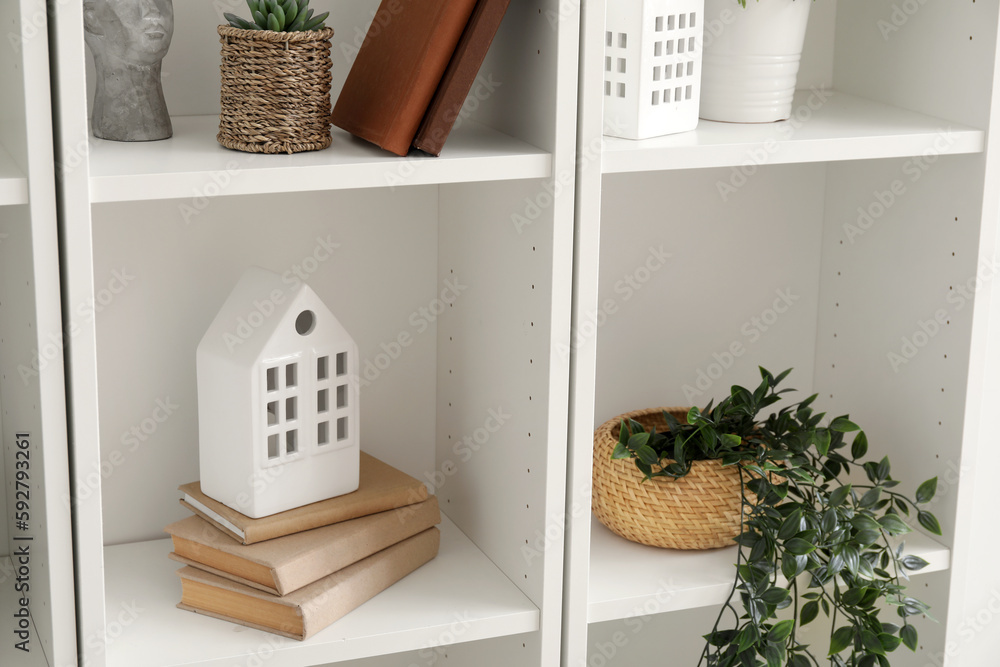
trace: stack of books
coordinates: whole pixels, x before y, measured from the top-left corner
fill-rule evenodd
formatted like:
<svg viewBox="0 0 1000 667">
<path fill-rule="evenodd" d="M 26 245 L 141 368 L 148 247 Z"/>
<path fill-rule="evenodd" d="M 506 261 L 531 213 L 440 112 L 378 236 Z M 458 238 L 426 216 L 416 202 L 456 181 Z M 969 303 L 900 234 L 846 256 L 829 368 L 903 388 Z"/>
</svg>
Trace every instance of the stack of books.
<svg viewBox="0 0 1000 667">
<path fill-rule="evenodd" d="M 411 146 L 435 156 L 439 155 L 462 109 L 509 4 L 507 0 L 382 0 L 354 62 L 330 118 L 333 124 L 400 156 L 406 156 Z M 476 94 L 478 100 L 493 92 L 498 84 L 488 79 L 481 84 L 485 92 Z"/>
<path fill-rule="evenodd" d="M 186 565 L 177 572 L 183 585 L 180 608 L 301 640 L 308 638 L 434 558 L 438 553 L 440 513 L 437 498 L 429 495 L 422 482 L 362 452 L 358 491 L 259 519 L 252 519 L 204 495 L 197 481 L 180 487 L 183 505 L 196 514 L 165 527 L 174 542 L 170 558 Z"/>
</svg>

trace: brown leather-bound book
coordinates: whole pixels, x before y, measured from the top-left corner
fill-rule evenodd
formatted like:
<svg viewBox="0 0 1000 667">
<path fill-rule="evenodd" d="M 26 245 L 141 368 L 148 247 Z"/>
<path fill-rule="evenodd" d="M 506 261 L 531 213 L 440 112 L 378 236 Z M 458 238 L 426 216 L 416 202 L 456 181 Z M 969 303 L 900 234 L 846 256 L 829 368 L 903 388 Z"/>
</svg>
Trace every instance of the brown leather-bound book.
<svg viewBox="0 0 1000 667">
<path fill-rule="evenodd" d="M 178 608 L 199 613 L 300 640 L 306 639 L 326 627 L 434 558 L 438 554 L 440 535 L 438 528 L 430 528 L 285 596 L 278 597 L 189 566 L 177 571 L 182 583 L 182 598 Z"/>
<path fill-rule="evenodd" d="M 409 475 L 361 451 L 360 464 L 360 483 L 357 491 L 257 519 L 251 518 L 205 495 L 196 481 L 178 487 L 184 494 L 181 504 L 243 544 L 251 544 L 360 517 L 421 502 L 428 498 L 427 489 L 423 483 Z"/>
<path fill-rule="evenodd" d="M 431 496 L 427 501 L 302 532 L 250 545 L 242 545 L 198 516 L 191 516 L 167 526 L 164 530 L 172 536 L 174 551 L 169 558 L 276 595 L 286 595 L 388 547 L 440 523 L 440 513 L 436 497 Z"/>
<path fill-rule="evenodd" d="M 332 113 L 331 123 L 400 156 L 406 155 L 475 5 L 475 0 L 382 0 L 359 51 Z"/>
<path fill-rule="evenodd" d="M 457 120 L 509 4 L 510 0 L 478 0 L 478 1 L 413 141 L 413 146 L 434 156 L 438 156 Z M 486 81 L 483 86 L 492 94 L 493 85 Z"/>
</svg>

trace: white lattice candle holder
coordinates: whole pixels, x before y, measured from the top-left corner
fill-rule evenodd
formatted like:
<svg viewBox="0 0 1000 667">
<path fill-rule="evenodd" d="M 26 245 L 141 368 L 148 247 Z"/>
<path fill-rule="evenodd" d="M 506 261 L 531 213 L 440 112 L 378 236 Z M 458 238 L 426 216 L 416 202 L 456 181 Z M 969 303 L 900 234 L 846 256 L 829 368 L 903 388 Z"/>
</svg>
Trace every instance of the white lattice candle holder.
<svg viewBox="0 0 1000 667">
<path fill-rule="evenodd" d="M 609 2 L 607 6 L 604 69 L 604 134 L 632 139 L 640 139 L 692 130 L 698 123 L 701 80 L 701 55 L 704 0 L 642 0 Z"/>
<path fill-rule="evenodd" d="M 197 348 L 197 368 L 201 489 L 206 495 L 250 517 L 258 518 L 354 491 L 359 485 L 359 394 L 357 382 L 358 349 L 353 339 L 311 288 L 303 283 L 289 284 L 276 274 L 257 267 L 246 271 L 221 308 Z"/>
</svg>

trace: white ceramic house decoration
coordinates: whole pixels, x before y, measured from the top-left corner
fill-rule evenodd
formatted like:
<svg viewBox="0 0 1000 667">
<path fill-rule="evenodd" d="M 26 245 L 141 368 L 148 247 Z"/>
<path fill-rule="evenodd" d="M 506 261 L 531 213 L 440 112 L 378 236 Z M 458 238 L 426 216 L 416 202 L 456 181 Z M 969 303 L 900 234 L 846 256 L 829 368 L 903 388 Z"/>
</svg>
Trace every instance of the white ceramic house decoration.
<svg viewBox="0 0 1000 667">
<path fill-rule="evenodd" d="M 349 378 L 357 377 L 358 349 L 351 336 L 307 284 L 288 285 L 279 275 L 258 267 L 246 271 L 216 316 L 197 348 L 197 369 L 201 489 L 208 496 L 254 519 L 351 492 L 358 488 L 360 454 L 358 388 Z"/>
<path fill-rule="evenodd" d="M 692 130 L 698 125 L 700 96 L 704 0 L 615 0 L 607 3 L 606 18 L 604 71 L 604 134 L 636 140 Z"/>
</svg>

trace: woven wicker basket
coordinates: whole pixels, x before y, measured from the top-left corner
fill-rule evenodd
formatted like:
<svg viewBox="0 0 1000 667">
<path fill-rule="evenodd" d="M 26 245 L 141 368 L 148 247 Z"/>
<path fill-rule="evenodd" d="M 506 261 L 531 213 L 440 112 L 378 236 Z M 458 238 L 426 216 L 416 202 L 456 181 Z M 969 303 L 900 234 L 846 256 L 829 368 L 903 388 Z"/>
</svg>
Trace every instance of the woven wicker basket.
<svg viewBox="0 0 1000 667">
<path fill-rule="evenodd" d="M 723 467 L 718 460 L 693 461 L 691 470 L 686 476 L 677 479 L 660 477 L 645 482 L 632 459 L 612 460 L 611 456 L 619 436 L 621 419 L 633 419 L 648 429 L 655 426 L 658 432 L 666 432 L 668 427 L 662 413 L 664 409 L 684 424 L 687 410 L 676 408 L 657 408 L 632 412 L 605 422 L 595 432 L 593 467 L 593 510 L 598 519 L 613 532 L 629 540 L 652 546 L 680 549 L 710 549 L 733 545 L 733 538 L 740 533 L 740 470 L 735 466 Z"/>
<path fill-rule="evenodd" d="M 227 148 L 254 153 L 293 153 L 327 148 L 332 142 L 329 119 L 331 111 L 330 95 L 332 76 L 331 44 L 332 28 L 302 32 L 284 32 L 245 30 L 228 26 L 218 26 L 221 48 L 221 109 L 218 142 Z"/>
</svg>

